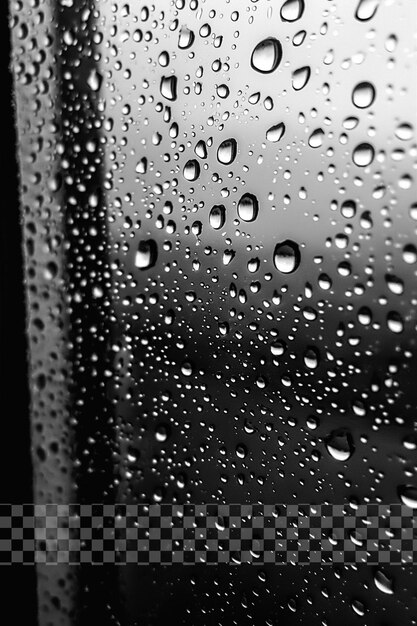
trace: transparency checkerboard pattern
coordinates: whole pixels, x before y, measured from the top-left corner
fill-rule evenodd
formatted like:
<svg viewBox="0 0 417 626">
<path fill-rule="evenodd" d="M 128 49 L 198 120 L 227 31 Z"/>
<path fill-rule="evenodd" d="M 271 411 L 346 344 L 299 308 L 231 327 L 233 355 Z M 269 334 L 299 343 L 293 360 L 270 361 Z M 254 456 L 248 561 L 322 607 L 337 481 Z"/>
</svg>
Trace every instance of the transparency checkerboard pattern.
<svg viewBox="0 0 417 626">
<path fill-rule="evenodd" d="M 187 504 L 115 505 L 48 504 L 44 505 L 0 505 L 0 563 L 84 563 L 191 564 L 294 563 L 303 564 L 318 563 L 411 564 L 417 561 L 417 526 L 415 509 L 399 504 L 386 505 L 374 504 L 357 506 L 324 504 L 316 505 Z"/>
</svg>

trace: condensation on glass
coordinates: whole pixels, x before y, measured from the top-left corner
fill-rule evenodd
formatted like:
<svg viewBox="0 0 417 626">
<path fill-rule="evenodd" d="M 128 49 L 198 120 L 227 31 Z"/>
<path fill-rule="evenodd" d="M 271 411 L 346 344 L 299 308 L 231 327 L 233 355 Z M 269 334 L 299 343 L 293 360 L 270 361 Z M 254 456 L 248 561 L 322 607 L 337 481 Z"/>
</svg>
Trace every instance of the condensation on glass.
<svg viewBox="0 0 417 626">
<path fill-rule="evenodd" d="M 11 0 L 13 57 L 16 94 L 32 389 L 32 428 L 36 502 L 303 502 L 401 502 L 417 507 L 416 450 L 416 219 L 416 6 L 413 0 L 288 0 L 116 2 L 104 0 Z M 410 588 L 413 568 L 399 567 L 387 574 L 364 567 L 352 576 L 341 569 L 280 567 L 222 569 L 121 567 L 111 584 L 120 591 L 124 624 L 158 623 L 158 597 L 178 611 L 176 624 L 232 623 L 232 612 L 254 624 L 327 624 L 332 612 L 353 625 L 362 614 L 390 611 L 409 624 L 417 612 L 401 590 Z M 86 587 L 75 569 L 39 567 L 41 624 L 74 624 L 73 609 Z M 396 578 L 389 591 L 380 589 L 381 575 Z M 118 613 L 109 600 L 108 616 Z"/>
</svg>

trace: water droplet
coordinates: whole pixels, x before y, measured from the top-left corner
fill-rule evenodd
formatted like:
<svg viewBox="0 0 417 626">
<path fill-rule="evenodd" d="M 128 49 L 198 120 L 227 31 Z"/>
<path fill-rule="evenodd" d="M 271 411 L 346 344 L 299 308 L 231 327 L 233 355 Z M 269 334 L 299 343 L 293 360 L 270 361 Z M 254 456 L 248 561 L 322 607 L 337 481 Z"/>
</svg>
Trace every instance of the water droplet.
<svg viewBox="0 0 417 626">
<path fill-rule="evenodd" d="M 161 95 L 167 99 L 172 101 L 176 100 L 177 96 L 177 77 L 174 75 L 165 77 L 164 75 L 161 79 L 160 87 L 160 91 Z"/>
<path fill-rule="evenodd" d="M 394 586 L 393 579 L 388 576 L 381 570 L 377 569 L 374 574 L 374 580 L 375 584 L 379 591 L 386 594 L 391 595 L 394 593 Z"/>
<path fill-rule="evenodd" d="M 185 26 L 182 26 L 179 33 L 178 47 L 181 49 L 186 49 L 192 46 L 193 42 L 194 42 L 195 36 L 192 30 Z"/>
<path fill-rule="evenodd" d="M 401 334 L 404 328 L 404 323 L 402 318 L 398 312 L 392 311 L 387 314 L 387 326 L 390 331 L 397 334 Z"/>
<path fill-rule="evenodd" d="M 234 250 L 226 249 L 223 254 L 222 259 L 223 264 L 226 266 L 230 264 L 233 260 L 236 254 Z"/>
<path fill-rule="evenodd" d="M 194 181 L 199 177 L 200 173 L 200 166 L 198 162 L 194 159 L 188 161 L 187 162 L 184 167 L 183 174 L 185 179 L 189 181 Z"/>
<path fill-rule="evenodd" d="M 365 608 L 364 604 L 360 601 L 356 599 L 352 601 L 351 606 L 354 612 L 361 617 L 365 615 Z"/>
<path fill-rule="evenodd" d="M 347 219 L 352 219 L 356 214 L 356 203 L 352 200 L 347 200 L 342 203 L 341 208 L 341 214 Z"/>
<path fill-rule="evenodd" d="M 224 84 L 223 84 L 216 86 L 216 91 L 218 96 L 223 99 L 227 98 L 228 97 L 230 92 L 228 86 Z"/>
<path fill-rule="evenodd" d="M 315 369 L 318 367 L 320 359 L 320 355 L 317 349 L 313 347 L 308 347 L 304 354 L 304 362 L 306 366 L 310 369 Z"/>
<path fill-rule="evenodd" d="M 412 433 L 414 434 L 407 435 L 403 440 L 403 446 L 408 450 L 416 450 L 417 448 L 417 434 Z"/>
<path fill-rule="evenodd" d="M 413 138 L 413 127 L 411 124 L 403 123 L 398 126 L 395 131 L 395 134 L 397 138 L 403 141 L 407 141 Z"/>
<path fill-rule="evenodd" d="M 386 282 L 388 287 L 393 294 L 400 295 L 403 293 L 404 289 L 404 284 L 402 280 L 398 277 L 394 275 L 388 274 L 386 274 L 385 277 Z"/>
<path fill-rule="evenodd" d="M 224 205 L 214 205 L 210 212 L 209 218 L 209 222 L 212 227 L 217 230 L 223 228 L 225 221 L 225 209 Z"/>
<path fill-rule="evenodd" d="M 184 361 L 181 367 L 181 371 L 183 375 L 188 377 L 192 375 L 193 373 L 193 368 L 192 363 L 188 361 Z"/>
<path fill-rule="evenodd" d="M 164 51 L 162 52 L 161 52 L 158 58 L 158 61 L 161 66 L 162 67 L 166 67 L 169 65 L 170 59 L 168 52 Z"/>
<path fill-rule="evenodd" d="M 237 151 L 237 144 L 236 139 L 232 138 L 223 141 L 218 147 L 217 156 L 219 162 L 225 165 L 232 163 L 236 157 Z"/>
<path fill-rule="evenodd" d="M 417 509 L 417 487 L 410 485 L 402 485 L 398 487 L 398 494 L 403 504 L 413 509 Z"/>
<path fill-rule="evenodd" d="M 135 267 L 141 270 L 145 270 L 150 268 L 154 266 L 156 262 L 158 254 L 157 245 L 154 240 L 144 240 L 139 242 L 137 250 L 135 257 Z"/>
<path fill-rule="evenodd" d="M 286 349 L 286 345 L 284 341 L 282 340 L 278 340 L 271 344 L 270 349 L 273 356 L 279 356 L 283 355 Z"/>
<path fill-rule="evenodd" d="M 168 437 L 169 432 L 167 426 L 166 426 L 162 424 L 156 428 L 155 433 L 155 437 L 157 441 L 161 443 L 166 441 Z"/>
<path fill-rule="evenodd" d="M 250 222 L 254 221 L 257 217 L 259 209 L 258 200 L 254 195 L 249 193 L 245 193 L 241 198 L 238 203 L 237 210 L 239 216 L 242 220 L 246 222 Z"/>
<path fill-rule="evenodd" d="M 404 262 L 408 264 L 413 264 L 417 262 L 417 251 L 416 247 L 412 244 L 407 244 L 403 249 L 403 254 L 402 254 Z"/>
<path fill-rule="evenodd" d="M 369 326 L 371 324 L 372 320 L 372 312 L 370 308 L 366 306 L 362 306 L 358 311 L 357 316 L 359 323 L 360 323 L 365 326 Z"/>
<path fill-rule="evenodd" d="M 257 44 L 252 53 L 251 62 L 253 69 L 262 73 L 271 73 L 277 68 L 282 58 L 282 47 L 280 42 L 276 39 L 271 37 L 264 40 Z"/>
<path fill-rule="evenodd" d="M 371 19 L 375 14 L 378 8 L 378 4 L 379 0 L 360 0 L 356 9 L 355 16 L 358 20 L 363 21 L 367 21 Z"/>
<path fill-rule="evenodd" d="M 266 133 L 266 139 L 271 142 L 278 142 L 283 136 L 285 132 L 285 124 L 281 122 L 282 123 L 280 123 L 269 128 Z"/>
<path fill-rule="evenodd" d="M 352 93 L 352 101 L 354 105 L 358 108 L 363 109 L 368 107 L 372 105 L 374 101 L 375 97 L 375 89 L 373 85 L 369 82 L 361 82 L 356 85 Z"/>
<path fill-rule="evenodd" d="M 353 454 L 355 449 L 354 446 L 353 439 L 349 431 L 345 428 L 341 428 L 331 432 L 329 436 L 325 440 L 325 445 L 327 450 L 332 457 L 333 458 L 338 461 L 343 462 L 347 461 Z"/>
<path fill-rule="evenodd" d="M 275 246 L 273 257 L 274 264 L 277 270 L 286 274 L 296 271 L 300 263 L 301 257 L 299 247 L 296 243 L 290 240 L 285 240 Z"/>
<path fill-rule="evenodd" d="M 352 157 L 353 162 L 359 167 L 365 167 L 371 164 L 374 158 L 374 149 L 372 145 L 368 143 L 361 143 L 354 149 Z"/>
<path fill-rule="evenodd" d="M 148 158 L 144 157 L 137 163 L 135 170 L 138 173 L 145 174 L 147 170 L 147 159 Z"/>
<path fill-rule="evenodd" d="M 87 79 L 87 83 L 91 90 L 95 92 L 99 91 L 103 80 L 102 75 L 97 72 L 98 71 L 94 69 L 92 70 L 91 70 L 89 75 Z"/>
<path fill-rule="evenodd" d="M 305 7 L 304 0 L 287 0 L 281 8 L 280 14 L 283 21 L 292 22 L 296 21 L 302 17 Z"/>
<path fill-rule="evenodd" d="M 322 146 L 323 142 L 324 135 L 324 131 L 320 128 L 314 131 L 310 136 L 308 142 L 309 146 L 313 148 L 317 148 Z"/>
<path fill-rule="evenodd" d="M 196 145 L 194 150 L 196 155 L 200 158 L 203 159 L 207 158 L 207 148 L 206 144 L 204 140 L 200 140 Z"/>
<path fill-rule="evenodd" d="M 303 89 L 309 81 L 311 74 L 311 70 L 309 66 L 306 66 L 299 68 L 293 72 L 292 77 L 292 83 L 293 89 L 297 91 Z"/>
</svg>

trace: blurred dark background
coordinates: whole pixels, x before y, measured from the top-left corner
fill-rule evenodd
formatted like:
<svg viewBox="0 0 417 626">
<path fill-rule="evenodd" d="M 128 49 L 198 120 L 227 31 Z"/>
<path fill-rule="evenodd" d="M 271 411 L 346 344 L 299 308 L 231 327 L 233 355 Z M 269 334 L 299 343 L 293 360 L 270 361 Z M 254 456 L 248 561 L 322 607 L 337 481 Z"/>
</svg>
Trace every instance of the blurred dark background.
<svg viewBox="0 0 417 626">
<path fill-rule="evenodd" d="M 1 339 L 2 402 L 3 406 L 0 463 L 0 503 L 33 502 L 30 448 L 29 396 L 27 372 L 25 325 L 25 312 L 21 238 L 19 215 L 18 172 L 16 157 L 16 140 L 12 94 L 12 78 L 9 71 L 10 53 L 10 42 L 8 24 L 8 1 L 0 3 L 2 40 L 5 47 L 2 70 L 3 102 L 2 139 L 2 201 L 1 241 L 0 286 L 1 294 L 0 317 Z M 13 623 L 25 625 L 36 625 L 36 585 L 35 566 L 29 565 L 0 566 L 0 591 L 2 623 L 6 623 L 6 615 L 13 616 Z"/>
</svg>

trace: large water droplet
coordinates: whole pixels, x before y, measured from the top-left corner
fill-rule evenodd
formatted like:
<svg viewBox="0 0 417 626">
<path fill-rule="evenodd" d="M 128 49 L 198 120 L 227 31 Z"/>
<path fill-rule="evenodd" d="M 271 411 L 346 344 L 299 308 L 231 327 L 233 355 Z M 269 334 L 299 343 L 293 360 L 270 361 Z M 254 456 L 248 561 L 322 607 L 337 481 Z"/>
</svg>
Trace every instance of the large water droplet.
<svg viewBox="0 0 417 626">
<path fill-rule="evenodd" d="M 308 141 L 309 146 L 313 148 L 318 148 L 322 146 L 323 142 L 324 135 L 324 131 L 321 128 L 315 129 L 312 134 L 311 134 Z"/>
<path fill-rule="evenodd" d="M 199 177 L 200 173 L 200 166 L 198 162 L 194 159 L 188 161 L 187 162 L 184 167 L 183 174 L 185 179 L 189 181 L 193 181 L 197 179 Z"/>
<path fill-rule="evenodd" d="M 212 227 L 217 230 L 223 227 L 225 220 L 225 209 L 224 205 L 216 205 L 211 208 L 209 218 L 209 222 Z"/>
<path fill-rule="evenodd" d="M 162 96 L 171 101 L 176 100 L 177 96 L 177 77 L 173 75 L 165 77 L 164 75 L 161 79 L 160 88 L 160 92 Z"/>
<path fill-rule="evenodd" d="M 237 211 L 239 216 L 243 221 L 247 222 L 251 222 L 255 220 L 258 214 L 259 209 L 258 200 L 254 195 L 249 193 L 245 193 L 241 198 L 238 203 Z"/>
<path fill-rule="evenodd" d="M 237 152 L 237 144 L 236 139 L 232 138 L 223 141 L 219 146 L 217 153 L 217 157 L 220 163 L 227 165 L 233 162 L 236 156 Z"/>
<path fill-rule="evenodd" d="M 192 375 L 193 373 L 193 364 L 189 361 L 184 361 L 182 365 L 181 366 L 181 372 L 183 375 L 188 377 Z"/>
<path fill-rule="evenodd" d="M 286 274 L 294 272 L 299 266 L 301 259 L 299 247 L 296 243 L 290 240 L 285 240 L 275 246 L 273 257 L 273 261 L 276 268 L 279 271 Z"/>
<path fill-rule="evenodd" d="M 331 432 L 329 436 L 325 440 L 325 445 L 328 452 L 335 460 L 343 462 L 347 461 L 351 457 L 354 452 L 354 446 L 353 439 L 349 431 L 344 428 L 340 428 Z"/>
<path fill-rule="evenodd" d="M 318 367 L 320 360 L 320 355 L 318 350 L 314 347 L 308 347 L 304 354 L 304 362 L 306 366 L 310 369 L 315 369 Z"/>
<path fill-rule="evenodd" d="M 410 124 L 406 123 L 402 123 L 396 128 L 395 133 L 396 137 L 401 140 L 403 141 L 407 141 L 413 138 L 413 126 Z"/>
<path fill-rule="evenodd" d="M 355 147 L 352 155 L 352 159 L 355 164 L 359 167 L 365 167 L 371 164 L 374 158 L 375 151 L 372 145 L 368 143 L 362 143 Z"/>
<path fill-rule="evenodd" d="M 361 617 L 365 615 L 365 606 L 359 599 L 355 599 L 351 601 L 351 606 L 353 610 L 357 615 Z"/>
<path fill-rule="evenodd" d="M 297 21 L 302 15 L 305 9 L 304 0 L 287 0 L 281 8 L 280 14 L 283 21 L 292 22 Z"/>
<path fill-rule="evenodd" d="M 141 270 L 145 270 L 150 268 L 154 266 L 156 262 L 158 254 L 157 245 L 154 240 L 144 240 L 139 242 L 137 250 L 135 257 L 135 267 Z"/>
<path fill-rule="evenodd" d="M 309 66 L 306 66 L 299 68 L 293 72 L 292 77 L 292 85 L 294 90 L 300 90 L 304 88 L 308 82 L 311 74 L 311 70 Z"/>
<path fill-rule="evenodd" d="M 394 586 L 393 579 L 389 577 L 381 570 L 377 569 L 374 575 L 374 581 L 377 588 L 382 592 L 391 596 L 394 592 Z"/>
<path fill-rule="evenodd" d="M 203 159 L 207 158 L 207 148 L 206 144 L 204 140 L 199 140 L 195 147 L 195 153 L 199 158 Z"/>
<path fill-rule="evenodd" d="M 373 104 L 375 97 L 375 89 L 373 85 L 369 82 L 361 82 L 356 85 L 352 93 L 352 101 L 355 106 L 361 109 L 367 108 Z"/>
<path fill-rule="evenodd" d="M 189 27 L 183 26 L 182 26 L 179 33 L 178 47 L 181 49 L 186 49 L 192 46 L 193 43 L 195 38 L 193 31 L 188 28 Z"/>
<path fill-rule="evenodd" d="M 276 39 L 271 37 L 264 40 L 257 44 L 252 53 L 251 60 L 251 64 L 254 69 L 262 73 L 269 73 L 274 71 L 278 66 L 282 58 L 282 47 L 280 42 Z"/>
<path fill-rule="evenodd" d="M 401 316 L 398 312 L 394 311 L 390 311 L 387 315 L 387 326 L 390 331 L 397 334 L 402 333 L 404 326 L 404 322 Z"/>
<path fill-rule="evenodd" d="M 283 136 L 285 132 L 285 124 L 281 122 L 282 123 L 280 123 L 269 128 L 266 133 L 266 137 L 268 141 L 273 142 L 278 142 Z"/>
<path fill-rule="evenodd" d="M 346 200 L 342 203 L 341 208 L 341 213 L 344 217 L 348 219 L 352 219 L 356 214 L 356 202 L 352 200 Z"/>
<path fill-rule="evenodd" d="M 103 80 L 102 75 L 97 72 L 98 71 L 94 69 L 92 70 L 91 70 L 87 79 L 87 83 L 91 90 L 96 92 L 99 91 Z"/>
<path fill-rule="evenodd" d="M 356 9 L 355 16 L 358 20 L 362 21 L 366 21 L 371 19 L 375 14 L 378 8 L 379 0 L 360 0 Z"/>
<path fill-rule="evenodd" d="M 410 485 L 402 485 L 398 487 L 398 494 L 403 504 L 413 509 L 417 509 L 417 487 Z"/>
<path fill-rule="evenodd" d="M 141 174 L 145 174 L 147 170 L 147 159 L 148 158 L 144 157 L 137 163 L 135 170 L 136 172 Z"/>
</svg>

